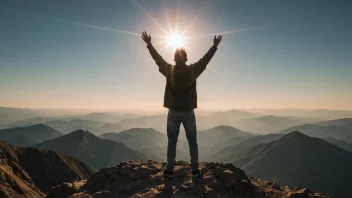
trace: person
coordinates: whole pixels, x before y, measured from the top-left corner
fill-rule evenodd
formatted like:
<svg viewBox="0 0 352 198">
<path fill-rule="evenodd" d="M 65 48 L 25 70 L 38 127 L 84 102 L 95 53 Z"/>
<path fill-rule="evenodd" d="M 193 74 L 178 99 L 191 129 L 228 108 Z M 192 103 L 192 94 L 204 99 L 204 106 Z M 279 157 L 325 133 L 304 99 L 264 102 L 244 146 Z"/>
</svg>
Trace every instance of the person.
<svg viewBox="0 0 352 198">
<path fill-rule="evenodd" d="M 176 49 L 174 56 L 175 65 L 168 64 L 158 53 L 152 44 L 150 35 L 145 32 L 143 32 L 141 37 L 145 42 L 153 59 L 159 68 L 160 73 L 166 77 L 166 83 L 164 97 L 164 107 L 169 108 L 167 119 L 167 135 L 168 139 L 167 156 L 167 162 L 166 169 L 164 172 L 164 176 L 168 178 L 172 178 L 176 155 L 176 149 L 180 127 L 181 122 L 184 127 L 189 146 L 191 160 L 192 176 L 194 178 L 200 177 L 200 172 L 198 168 L 198 151 L 197 136 L 196 121 L 194 111 L 197 106 L 197 99 L 196 80 L 205 69 L 208 64 L 217 50 L 217 47 L 222 39 L 222 35 L 214 36 L 213 45 L 205 55 L 198 62 L 186 66 L 187 56 L 185 49 Z"/>
</svg>

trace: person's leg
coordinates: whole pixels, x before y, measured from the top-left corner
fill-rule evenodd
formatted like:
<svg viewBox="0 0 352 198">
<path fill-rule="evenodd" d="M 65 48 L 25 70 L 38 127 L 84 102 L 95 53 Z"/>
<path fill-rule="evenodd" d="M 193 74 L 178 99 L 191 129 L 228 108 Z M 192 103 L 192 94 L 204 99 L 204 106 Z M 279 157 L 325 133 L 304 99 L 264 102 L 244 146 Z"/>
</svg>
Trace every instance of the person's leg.
<svg viewBox="0 0 352 198">
<path fill-rule="evenodd" d="M 169 171 L 173 171 L 174 167 L 175 160 L 176 156 L 176 149 L 178 138 L 180 127 L 181 121 L 178 117 L 177 112 L 172 112 L 174 111 L 169 110 L 167 120 L 167 134 L 168 138 L 167 157 L 167 161 L 166 170 Z"/>
<path fill-rule="evenodd" d="M 198 171 L 198 165 L 199 167 L 198 160 L 198 149 L 197 138 L 196 121 L 194 111 L 192 110 L 193 111 L 189 111 L 185 112 L 185 113 L 182 120 L 183 125 L 185 129 L 186 135 L 189 145 L 190 154 L 191 160 L 191 165 L 192 171 Z"/>
</svg>

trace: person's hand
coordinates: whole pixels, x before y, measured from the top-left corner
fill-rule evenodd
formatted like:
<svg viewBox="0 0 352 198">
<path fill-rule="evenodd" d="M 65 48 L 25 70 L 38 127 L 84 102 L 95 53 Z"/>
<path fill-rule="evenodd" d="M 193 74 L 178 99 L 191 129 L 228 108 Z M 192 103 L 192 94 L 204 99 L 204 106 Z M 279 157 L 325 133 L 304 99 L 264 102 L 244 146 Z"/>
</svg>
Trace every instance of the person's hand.
<svg viewBox="0 0 352 198">
<path fill-rule="evenodd" d="M 220 35 L 216 36 L 215 34 L 213 41 L 215 47 L 216 46 L 217 47 L 221 41 L 222 40 L 222 36 Z"/>
<path fill-rule="evenodd" d="M 145 32 L 143 32 L 141 37 L 145 42 L 147 45 L 151 45 L 151 38 L 150 33 L 148 37 L 148 34 Z"/>
</svg>

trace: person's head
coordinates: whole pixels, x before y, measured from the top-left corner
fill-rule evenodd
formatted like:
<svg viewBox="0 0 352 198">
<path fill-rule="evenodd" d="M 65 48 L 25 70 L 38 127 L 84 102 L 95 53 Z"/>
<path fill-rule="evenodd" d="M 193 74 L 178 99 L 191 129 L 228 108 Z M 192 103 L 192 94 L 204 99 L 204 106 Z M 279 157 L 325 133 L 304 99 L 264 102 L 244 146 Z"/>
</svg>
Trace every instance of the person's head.
<svg viewBox="0 0 352 198">
<path fill-rule="evenodd" d="M 177 48 L 174 54 L 174 60 L 176 63 L 176 64 L 178 63 L 183 64 L 188 60 L 187 58 L 187 54 L 185 50 L 186 49 L 180 48 L 181 49 Z"/>
</svg>

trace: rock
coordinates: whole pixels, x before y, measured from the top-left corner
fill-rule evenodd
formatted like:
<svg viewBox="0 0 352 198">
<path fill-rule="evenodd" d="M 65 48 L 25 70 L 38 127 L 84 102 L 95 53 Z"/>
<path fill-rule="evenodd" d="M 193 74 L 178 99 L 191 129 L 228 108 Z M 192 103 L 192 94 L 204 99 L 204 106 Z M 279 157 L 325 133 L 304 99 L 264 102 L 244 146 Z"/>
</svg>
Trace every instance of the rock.
<svg viewBox="0 0 352 198">
<path fill-rule="evenodd" d="M 136 168 L 138 167 L 134 168 L 130 171 L 128 173 L 129 178 L 133 180 L 135 180 L 141 178 L 141 176 L 138 168 Z"/>
<path fill-rule="evenodd" d="M 187 194 L 190 190 L 192 187 L 192 183 L 188 182 L 186 183 L 181 185 L 177 191 L 176 193 L 183 193 Z"/>
<path fill-rule="evenodd" d="M 101 192 L 97 192 L 90 197 L 92 198 L 116 198 L 116 195 L 113 193 L 108 191 L 105 191 Z"/>
<path fill-rule="evenodd" d="M 215 170 L 214 172 L 215 176 L 220 178 L 221 173 L 225 170 L 227 170 L 218 166 L 217 167 L 216 165 Z"/>
<path fill-rule="evenodd" d="M 86 180 L 82 180 L 82 181 L 70 183 L 65 182 L 60 185 L 53 187 L 52 188 L 49 192 L 47 196 L 47 198 L 52 198 L 67 197 L 76 193 L 77 193 L 79 188 L 85 184 Z"/>
<path fill-rule="evenodd" d="M 214 190 L 210 188 L 206 188 L 206 191 L 204 193 L 204 197 L 207 198 L 220 198 L 220 197 Z"/>
<path fill-rule="evenodd" d="M 213 179 L 212 183 L 208 186 L 210 187 L 217 192 L 219 192 L 223 190 L 224 189 L 224 185 L 217 179 Z"/>
<path fill-rule="evenodd" d="M 310 198 L 314 197 L 315 198 L 326 198 L 326 196 L 324 196 L 319 193 L 315 193 L 310 190 L 307 188 L 295 188 L 294 191 L 289 193 L 286 197 L 291 198 Z"/>
<path fill-rule="evenodd" d="M 171 197 L 186 198 L 190 197 L 201 198 L 217 198 L 221 197 L 228 198 L 234 197 L 241 198 L 287 197 L 315 196 L 315 194 L 308 189 L 304 189 L 298 188 L 295 190 L 291 188 L 284 188 L 280 189 L 280 185 L 270 181 L 260 180 L 247 176 L 242 169 L 237 168 L 231 164 L 205 163 L 200 163 L 200 168 L 203 178 L 196 181 L 192 181 L 191 170 L 189 163 L 181 161 L 177 161 L 174 173 L 174 177 L 172 180 L 163 178 L 163 171 L 164 167 L 162 163 L 151 161 L 144 162 L 142 161 L 126 161 L 116 166 L 104 168 L 90 177 L 86 182 L 82 182 L 83 185 L 78 186 L 67 184 L 56 187 L 58 192 L 61 188 L 69 197 L 83 197 L 88 196 L 101 198 L 120 197 L 142 198 L 155 197 Z"/>
<path fill-rule="evenodd" d="M 82 192 L 83 193 L 76 193 L 66 198 L 91 198 L 91 195 L 87 194 Z"/>
<path fill-rule="evenodd" d="M 228 170 L 225 170 L 219 173 L 221 174 L 219 175 L 220 179 L 223 183 L 227 183 L 231 182 L 234 178 L 234 173 L 232 171 Z"/>
<path fill-rule="evenodd" d="M 277 190 L 281 190 L 280 185 L 279 185 L 275 183 L 272 185 L 272 189 L 273 188 Z"/>
</svg>

